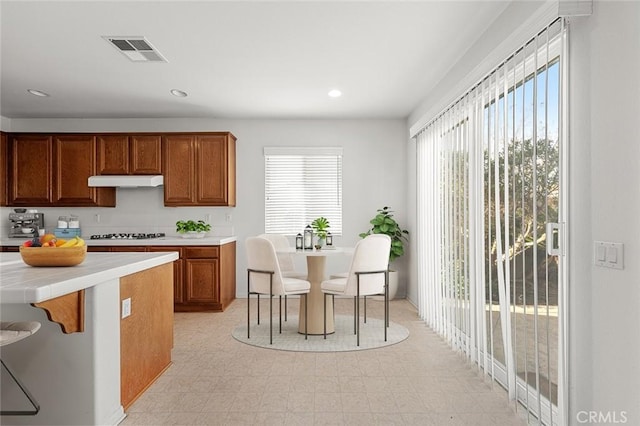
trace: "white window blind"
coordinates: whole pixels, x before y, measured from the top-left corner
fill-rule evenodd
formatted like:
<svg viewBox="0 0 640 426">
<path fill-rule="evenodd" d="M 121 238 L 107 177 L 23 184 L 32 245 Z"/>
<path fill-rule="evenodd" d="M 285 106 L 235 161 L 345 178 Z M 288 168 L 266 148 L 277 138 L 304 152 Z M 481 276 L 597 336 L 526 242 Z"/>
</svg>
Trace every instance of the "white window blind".
<svg viewBox="0 0 640 426">
<path fill-rule="evenodd" d="M 329 231 L 334 235 L 341 235 L 342 231 L 342 148 L 336 147 L 317 148 L 313 147 L 266 147 L 264 151 L 265 161 L 265 232 L 292 235 L 299 233 L 316 218 L 321 216 L 328 219 L 330 226 Z"/>
<path fill-rule="evenodd" d="M 417 231 L 419 315 L 455 349 L 463 353 L 489 377 L 504 386 L 516 408 L 525 407 L 531 424 L 559 424 L 566 415 L 559 403 L 564 394 L 563 367 L 558 355 L 564 353 L 563 331 L 559 321 L 563 289 L 560 271 L 564 268 L 561 257 L 548 251 L 547 225 L 566 221 L 565 213 L 560 210 L 561 189 L 562 116 L 562 89 L 567 84 L 563 68 L 567 33 L 564 19 L 553 22 L 510 56 L 420 131 L 417 136 Z"/>
</svg>

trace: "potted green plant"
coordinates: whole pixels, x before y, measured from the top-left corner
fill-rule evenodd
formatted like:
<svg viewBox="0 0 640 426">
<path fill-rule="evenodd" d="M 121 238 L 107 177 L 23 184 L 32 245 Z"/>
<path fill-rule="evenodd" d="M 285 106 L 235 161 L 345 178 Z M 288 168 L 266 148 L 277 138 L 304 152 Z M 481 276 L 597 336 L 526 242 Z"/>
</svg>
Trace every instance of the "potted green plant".
<svg viewBox="0 0 640 426">
<path fill-rule="evenodd" d="M 184 238 L 203 238 L 211 229 L 211 225 L 201 220 L 196 221 L 192 220 L 180 220 L 176 222 L 176 231 Z"/>
<path fill-rule="evenodd" d="M 318 217 L 312 221 L 311 226 L 314 230 L 315 233 L 318 237 L 318 241 L 316 245 L 317 250 L 323 246 L 326 239 L 329 227 L 329 221 L 324 217 Z"/>
<path fill-rule="evenodd" d="M 391 240 L 391 247 L 389 261 L 390 264 L 396 259 L 404 254 L 405 244 L 408 240 L 409 232 L 401 228 L 393 216 L 393 211 L 386 206 L 381 209 L 378 209 L 375 217 L 369 223 L 373 226 L 368 231 L 358 235 L 362 238 L 372 234 L 384 234 L 390 236 Z M 389 269 L 389 300 L 393 299 L 397 291 L 397 284 L 398 280 L 396 271 Z"/>
</svg>

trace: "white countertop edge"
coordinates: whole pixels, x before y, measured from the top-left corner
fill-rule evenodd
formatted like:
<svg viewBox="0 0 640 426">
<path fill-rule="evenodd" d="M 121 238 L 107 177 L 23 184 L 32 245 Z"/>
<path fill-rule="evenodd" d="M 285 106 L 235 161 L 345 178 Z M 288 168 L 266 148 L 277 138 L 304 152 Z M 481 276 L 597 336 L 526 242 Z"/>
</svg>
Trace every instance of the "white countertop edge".
<svg viewBox="0 0 640 426">
<path fill-rule="evenodd" d="M 98 240 L 92 240 L 88 237 L 83 237 L 87 246 L 177 246 L 198 246 L 203 245 L 212 246 L 223 245 L 237 241 L 237 236 L 231 236 L 195 238 L 192 239 L 175 236 L 169 236 L 155 239 L 125 240 L 112 239 Z M 21 246 L 27 239 L 25 238 L 0 238 L 0 246 Z"/>
<path fill-rule="evenodd" d="M 86 289 L 105 282 L 171 262 L 179 258 L 178 252 L 158 252 L 154 253 L 87 253 L 87 259 L 83 264 L 67 268 L 53 268 L 31 267 L 24 264 L 19 266 L 12 260 L 2 262 L 3 268 L 12 266 L 25 269 L 20 276 L 25 277 L 31 274 L 39 284 L 19 283 L 1 287 L 0 292 L 0 303 L 7 304 L 37 303 L 68 294 L 79 290 Z M 109 260 L 123 260 L 127 263 L 120 265 L 112 265 L 108 262 L 94 266 L 92 261 Z M 49 279 L 38 279 L 45 270 L 54 272 Z M 71 277 L 66 279 L 55 278 L 63 271 Z M 15 256 L 21 255 L 10 253 Z M 6 253 L 3 257 L 10 254 Z"/>
</svg>

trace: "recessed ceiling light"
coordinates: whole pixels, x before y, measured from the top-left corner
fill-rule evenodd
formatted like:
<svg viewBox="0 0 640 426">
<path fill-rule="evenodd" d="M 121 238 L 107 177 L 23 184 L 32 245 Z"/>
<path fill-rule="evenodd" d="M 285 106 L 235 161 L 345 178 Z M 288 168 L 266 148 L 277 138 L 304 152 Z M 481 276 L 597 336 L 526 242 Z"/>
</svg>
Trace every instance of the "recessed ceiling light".
<svg viewBox="0 0 640 426">
<path fill-rule="evenodd" d="M 47 97 L 51 96 L 49 94 L 39 90 L 33 89 L 27 89 L 28 93 L 40 97 Z"/>
<path fill-rule="evenodd" d="M 328 92 L 328 96 L 334 98 L 340 97 L 342 94 L 343 93 L 339 90 L 337 89 L 333 89 Z"/>
<path fill-rule="evenodd" d="M 169 92 L 173 95 L 177 97 L 186 97 L 189 95 L 185 92 L 177 89 L 173 89 Z"/>
</svg>

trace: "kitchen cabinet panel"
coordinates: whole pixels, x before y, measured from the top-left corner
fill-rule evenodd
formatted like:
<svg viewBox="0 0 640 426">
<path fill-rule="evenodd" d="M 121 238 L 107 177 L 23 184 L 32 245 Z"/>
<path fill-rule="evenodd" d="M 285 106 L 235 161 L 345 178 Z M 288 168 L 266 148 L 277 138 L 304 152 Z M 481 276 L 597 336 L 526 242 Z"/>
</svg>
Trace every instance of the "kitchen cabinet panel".
<svg viewBox="0 0 640 426">
<path fill-rule="evenodd" d="M 145 252 L 148 250 L 143 246 L 138 247 L 124 246 L 112 246 L 109 251 L 114 252 Z"/>
<path fill-rule="evenodd" d="M 185 301 L 187 304 L 192 303 L 203 303 L 213 305 L 219 305 L 219 259 L 215 258 L 209 259 L 190 259 L 185 259 L 186 285 L 187 292 Z"/>
<path fill-rule="evenodd" d="M 164 252 L 175 251 L 179 253 L 179 259 L 175 260 L 173 264 L 174 266 L 174 304 L 180 304 L 185 302 L 184 273 L 183 247 L 159 246 L 155 247 L 148 247 L 148 251 L 153 252 Z"/>
<path fill-rule="evenodd" d="M 53 177 L 52 173 L 53 153 L 52 137 L 48 135 L 17 135 L 10 136 L 9 151 L 10 166 L 9 171 L 9 197 L 8 204 L 14 206 L 50 206 L 52 197 Z"/>
<path fill-rule="evenodd" d="M 97 172 L 98 175 L 122 175 L 129 174 L 129 139 L 127 135 L 98 135 L 96 139 L 97 149 L 97 159 L 98 163 Z"/>
<path fill-rule="evenodd" d="M 161 148 L 161 137 L 158 135 L 134 135 L 129 138 L 130 146 L 130 173 L 134 175 L 158 175 L 162 173 Z"/>
<path fill-rule="evenodd" d="M 52 204 L 56 206 L 115 206 L 115 188 L 93 188 L 88 186 L 88 178 L 96 173 L 96 148 L 95 137 L 91 135 L 62 135 L 54 137 L 53 143 L 54 149 L 53 177 L 54 185 Z"/>
<path fill-rule="evenodd" d="M 185 257 L 190 259 L 203 258 L 219 258 L 219 246 L 190 246 L 185 248 Z"/>
<path fill-rule="evenodd" d="M 49 207 L 91 207 L 98 206 L 115 207 L 115 188 L 90 188 L 87 183 L 89 176 L 96 174 L 96 151 L 95 138 L 91 135 L 70 134 L 66 135 L 30 134 L 16 134 L 9 136 L 8 162 L 10 163 L 8 200 L 7 204 L 12 206 Z"/>
<path fill-rule="evenodd" d="M 87 251 L 90 252 L 109 252 L 111 251 L 111 247 L 107 246 L 87 246 Z"/>
<path fill-rule="evenodd" d="M 126 411 L 142 394 L 171 364 L 171 351 L 173 347 L 173 328 L 174 318 L 172 310 L 172 264 L 163 265 L 120 278 L 120 304 L 128 298 L 132 306 L 130 315 L 120 320 L 120 349 L 121 403 Z"/>
<path fill-rule="evenodd" d="M 235 177 L 235 138 L 230 132 L 211 132 L 211 133 L 177 135 L 164 135 L 163 140 L 163 172 L 165 180 L 165 206 L 235 206 L 236 198 Z"/>
<path fill-rule="evenodd" d="M 229 185 L 232 180 L 235 184 L 235 179 L 229 179 L 231 172 L 235 177 L 235 168 L 230 171 L 230 150 L 235 156 L 235 149 L 232 150 L 230 139 L 225 135 L 198 136 L 197 154 L 198 186 L 198 196 L 197 200 L 198 204 L 209 205 L 235 205 L 235 190 L 229 192 Z"/>
<path fill-rule="evenodd" d="M 6 133 L 0 131 L 0 206 L 7 206 L 8 200 L 8 141 Z"/>
<path fill-rule="evenodd" d="M 176 301 L 175 310 L 184 312 L 195 311 L 224 311 L 235 298 L 236 290 L 236 242 L 216 246 L 187 246 L 183 247 L 184 261 L 183 265 L 184 269 L 184 298 L 182 302 Z"/>
<path fill-rule="evenodd" d="M 195 135 L 167 135 L 163 137 L 162 146 L 162 151 L 164 182 L 164 202 L 165 206 L 189 206 L 194 205 L 196 200 L 195 161 Z"/>
<path fill-rule="evenodd" d="M 112 135 L 98 135 L 96 139 L 98 162 L 97 174 L 102 175 L 154 175 L 161 174 L 161 135 L 138 135 L 114 134 Z"/>
</svg>

